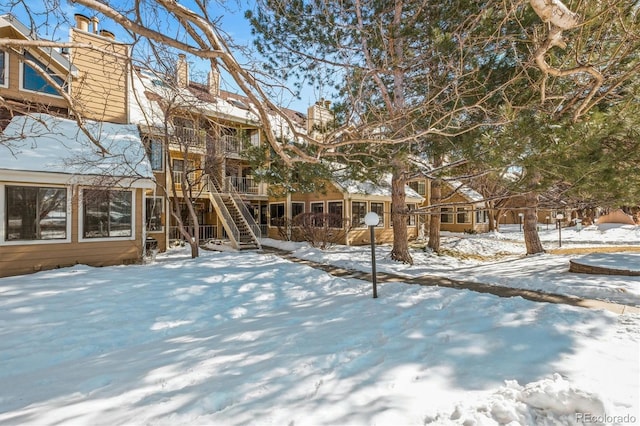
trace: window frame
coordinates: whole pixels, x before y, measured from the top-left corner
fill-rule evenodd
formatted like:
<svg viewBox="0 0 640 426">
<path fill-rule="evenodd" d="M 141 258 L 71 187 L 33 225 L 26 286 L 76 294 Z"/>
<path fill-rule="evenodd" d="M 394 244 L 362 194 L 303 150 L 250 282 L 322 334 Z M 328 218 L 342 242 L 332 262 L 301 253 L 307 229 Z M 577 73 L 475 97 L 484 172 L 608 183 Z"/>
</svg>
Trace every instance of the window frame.
<svg viewBox="0 0 640 426">
<path fill-rule="evenodd" d="M 380 218 L 378 225 L 375 227 L 384 227 L 385 222 L 384 207 L 385 202 L 375 202 L 371 201 L 369 204 L 369 212 L 374 212 L 379 215 L 379 220 Z M 379 204 L 380 208 L 380 209 L 376 208 L 375 210 L 374 207 L 374 203 L 377 207 Z"/>
<path fill-rule="evenodd" d="M 5 88 L 9 87 L 9 53 L 3 50 L 0 50 L 0 55 L 3 59 L 2 63 L 0 67 L 0 76 L 3 78 L 0 82 L 0 87 Z"/>
<path fill-rule="evenodd" d="M 164 197 L 158 196 L 145 196 L 145 228 L 146 232 L 151 233 L 164 232 L 165 228 L 165 201 Z M 160 206 L 159 219 L 160 217 L 160 225 L 158 229 L 153 230 L 149 229 L 149 220 L 148 211 L 149 213 L 147 202 L 150 200 L 155 200 L 155 207 Z"/>
<path fill-rule="evenodd" d="M 33 68 L 23 60 L 21 60 L 19 70 L 19 90 L 25 92 L 62 99 L 64 97 L 58 93 L 53 86 L 50 86 L 48 82 L 44 81 L 46 86 L 44 87 L 51 87 L 56 93 L 51 93 L 41 90 L 30 89 L 25 87 L 26 80 L 25 79 L 25 67 Z M 25 50 L 24 55 L 30 55 L 28 59 L 39 65 L 53 80 L 58 79 L 62 81 L 61 86 L 65 93 L 69 93 L 69 84 L 66 78 L 59 75 L 46 65 L 38 58 L 34 55 L 26 51 Z M 44 80 L 40 75 L 37 70 L 33 70 L 38 76 Z"/>
<path fill-rule="evenodd" d="M 305 202 L 296 201 L 292 201 L 291 204 L 291 219 L 294 219 L 298 214 L 302 214 L 305 213 Z M 294 206 L 302 206 L 301 211 L 297 213 L 295 213 L 294 208 Z"/>
<path fill-rule="evenodd" d="M 455 213 L 455 217 L 456 223 L 461 224 L 472 224 L 472 211 L 470 207 L 467 207 L 461 206 L 456 208 Z M 463 221 L 459 220 L 461 215 L 463 215 Z"/>
<path fill-rule="evenodd" d="M 153 172 L 165 172 L 165 162 L 164 160 L 165 156 L 164 149 L 164 145 L 162 141 L 154 137 L 150 137 L 146 139 L 145 147 L 147 155 Z M 154 160 L 156 157 L 152 154 L 158 150 L 156 147 L 159 147 L 160 159 L 158 160 L 160 164 L 159 168 L 154 167 Z"/>
<path fill-rule="evenodd" d="M 475 211 L 475 215 L 476 223 L 479 224 L 485 224 L 489 222 L 488 218 L 488 214 L 487 210 L 483 210 L 477 209 Z"/>
<path fill-rule="evenodd" d="M 98 242 L 121 241 L 128 241 L 136 239 L 136 194 L 134 189 L 99 188 L 93 187 L 82 187 L 79 191 L 78 226 L 78 242 Z M 86 204 L 85 193 L 87 191 L 101 191 L 116 192 L 129 193 L 131 198 L 130 209 L 130 235 L 116 236 L 109 236 L 85 237 Z M 109 209 L 108 214 L 110 215 L 111 209 Z"/>
<path fill-rule="evenodd" d="M 441 207 L 440 210 L 440 221 L 441 223 L 450 224 L 455 224 L 455 209 L 452 207 Z M 445 217 L 447 217 L 451 220 L 444 220 Z"/>
<path fill-rule="evenodd" d="M 424 197 L 426 197 L 427 193 L 427 188 L 426 181 L 422 180 L 416 180 L 418 181 L 413 181 L 408 183 L 408 186 L 413 190 L 420 195 Z M 419 191 L 422 187 L 423 191 Z"/>
<path fill-rule="evenodd" d="M 71 242 L 72 226 L 72 208 L 71 197 L 72 191 L 71 187 L 65 185 L 45 184 L 47 185 L 20 183 L 21 184 L 2 183 L 0 186 L 0 244 L 4 246 L 21 245 L 65 244 Z M 65 217 L 65 238 L 53 239 L 12 240 L 7 240 L 8 224 L 7 222 L 8 218 L 7 206 L 8 201 L 6 195 L 7 187 L 28 187 L 54 189 L 62 189 L 66 190 L 64 207 Z"/>
<path fill-rule="evenodd" d="M 416 227 L 417 225 L 417 218 L 415 214 L 413 214 L 413 215 L 409 213 L 407 217 L 407 226 L 410 227 Z M 415 203 L 407 203 L 407 208 L 409 212 L 410 212 L 417 209 L 417 204 Z"/>
<path fill-rule="evenodd" d="M 331 228 L 338 229 L 342 229 L 343 227 L 344 215 L 345 211 L 344 206 L 344 201 L 342 200 L 336 200 L 334 201 L 327 201 L 327 213 L 328 215 L 332 215 L 331 207 L 332 205 L 337 206 L 335 205 L 340 205 L 340 213 L 339 226 L 333 226 L 339 224 L 335 222 L 334 223 L 329 219 L 328 227 Z"/>
<path fill-rule="evenodd" d="M 366 201 L 351 201 L 351 208 L 352 226 L 355 228 L 368 228 L 364 221 L 364 217 L 365 217 L 368 211 L 367 207 L 368 205 Z M 360 216 L 360 213 L 356 216 L 354 205 L 356 204 L 364 206 L 364 212 Z M 358 206 L 361 207 L 363 206 Z"/>
<path fill-rule="evenodd" d="M 285 211 L 285 203 L 283 202 L 276 202 L 272 203 L 268 203 L 269 209 L 268 227 L 272 228 L 276 228 L 279 226 L 273 224 L 273 221 L 277 219 L 283 218 L 286 216 Z M 272 208 L 274 207 L 281 207 L 282 209 L 282 216 L 279 216 L 273 217 L 272 212 Z"/>
</svg>

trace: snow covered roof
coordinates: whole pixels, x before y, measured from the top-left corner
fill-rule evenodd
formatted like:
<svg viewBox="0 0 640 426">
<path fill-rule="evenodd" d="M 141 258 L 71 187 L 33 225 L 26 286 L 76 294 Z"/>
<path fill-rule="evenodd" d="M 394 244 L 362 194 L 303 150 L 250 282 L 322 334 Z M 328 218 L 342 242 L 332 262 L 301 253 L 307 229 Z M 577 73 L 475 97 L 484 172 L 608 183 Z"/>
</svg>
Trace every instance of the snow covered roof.
<svg viewBox="0 0 640 426">
<path fill-rule="evenodd" d="M 0 155 L 0 170 L 55 173 L 71 175 L 140 178 L 146 182 L 146 188 L 152 183 L 153 173 L 142 142 L 140 138 L 137 126 L 90 121 L 86 121 L 85 126 L 87 130 L 109 153 L 102 155 L 99 150 L 79 127 L 75 121 L 45 114 L 34 114 L 27 116 L 15 116 L 0 136 L 2 141 L 11 152 Z"/>
<path fill-rule="evenodd" d="M 382 178 L 380 182 L 376 183 L 369 181 L 359 181 L 351 179 L 342 179 L 338 177 L 334 181 L 342 190 L 349 194 L 356 194 L 386 197 L 391 197 L 392 193 L 391 188 L 391 175 L 387 174 Z M 406 197 L 422 201 L 424 198 L 419 194 L 408 186 L 405 184 L 405 191 Z"/>
<path fill-rule="evenodd" d="M 481 202 L 485 199 L 480 193 L 474 190 L 467 185 L 459 181 L 453 180 L 446 180 L 445 178 L 445 182 L 456 192 L 464 196 L 468 201 L 473 202 Z"/>
</svg>

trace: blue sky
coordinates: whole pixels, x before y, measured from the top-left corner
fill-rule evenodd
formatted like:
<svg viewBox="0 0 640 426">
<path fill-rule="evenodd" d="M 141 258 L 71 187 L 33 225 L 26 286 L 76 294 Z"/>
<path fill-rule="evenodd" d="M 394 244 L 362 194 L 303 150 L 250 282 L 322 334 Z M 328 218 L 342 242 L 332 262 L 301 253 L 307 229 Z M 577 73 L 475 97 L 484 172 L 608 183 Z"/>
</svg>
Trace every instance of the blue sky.
<svg viewBox="0 0 640 426">
<path fill-rule="evenodd" d="M 80 13 L 90 17 L 96 14 L 91 10 L 63 1 L 55 14 L 46 13 L 42 1 L 27 0 L 31 15 L 39 26 L 38 33 L 42 38 L 63 41 L 68 41 L 69 26 L 74 24 L 74 14 Z M 252 38 L 249 24 L 244 17 L 244 11 L 253 6 L 253 1 L 240 1 L 224 2 L 224 5 L 212 10 L 211 18 L 218 21 L 221 27 L 238 45 L 251 46 Z M 305 113 L 308 106 L 314 103 L 322 95 L 314 93 L 313 88 L 307 88 L 301 95 L 301 99 L 297 99 L 285 91 L 275 95 L 273 101 L 283 106 Z M 197 80 L 202 80 L 208 69 L 208 63 L 193 57 L 187 58 L 191 64 L 192 76 Z M 128 37 L 125 31 L 109 20 L 102 18 L 100 22 L 100 28 L 113 32 L 118 40 L 126 41 Z M 22 6 L 9 10 L 8 5 L 0 4 L 0 13 L 13 13 L 24 25 L 30 26 L 29 16 Z M 240 92 L 228 75 L 222 74 L 222 89 L 234 92 Z M 247 57 L 237 54 L 237 58 L 240 63 L 248 61 Z M 180 1 L 184 5 L 189 6 L 190 1 Z M 293 83 L 288 86 L 293 87 Z"/>
</svg>

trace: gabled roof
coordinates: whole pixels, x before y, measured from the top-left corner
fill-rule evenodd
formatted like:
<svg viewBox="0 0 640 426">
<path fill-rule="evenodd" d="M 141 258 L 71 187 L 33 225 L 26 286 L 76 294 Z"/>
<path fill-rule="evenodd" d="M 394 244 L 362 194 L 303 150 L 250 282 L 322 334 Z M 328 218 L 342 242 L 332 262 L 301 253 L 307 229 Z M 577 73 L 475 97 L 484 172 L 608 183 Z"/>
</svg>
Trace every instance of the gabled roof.
<svg viewBox="0 0 640 426">
<path fill-rule="evenodd" d="M 132 178 L 145 180 L 149 184 L 153 178 L 153 173 L 142 142 L 140 138 L 137 126 L 90 121 L 86 121 L 85 126 L 89 133 L 107 150 L 109 154 L 101 155 L 98 149 L 78 126 L 75 121 L 45 114 L 34 114 L 27 116 L 15 116 L 0 135 L 0 139 L 9 147 L 0 156 L 0 170 L 7 170 L 27 172 L 40 172 L 76 176 L 101 176 L 115 178 Z"/>
<path fill-rule="evenodd" d="M 467 185 L 459 181 L 455 180 L 449 180 L 445 179 L 445 183 L 452 188 L 454 192 L 461 194 L 468 201 L 476 203 L 484 201 L 484 197 L 478 192 L 474 190 Z"/>
<path fill-rule="evenodd" d="M 0 15 L 0 28 L 8 27 L 12 28 L 27 40 L 36 40 L 41 39 L 28 28 L 28 27 L 23 24 L 12 14 L 8 13 L 9 14 Z M 57 49 L 50 47 L 38 47 L 36 48 L 43 52 L 45 56 L 49 57 L 61 66 L 63 69 L 68 70 L 75 75 L 79 70 L 62 54 Z"/>
</svg>

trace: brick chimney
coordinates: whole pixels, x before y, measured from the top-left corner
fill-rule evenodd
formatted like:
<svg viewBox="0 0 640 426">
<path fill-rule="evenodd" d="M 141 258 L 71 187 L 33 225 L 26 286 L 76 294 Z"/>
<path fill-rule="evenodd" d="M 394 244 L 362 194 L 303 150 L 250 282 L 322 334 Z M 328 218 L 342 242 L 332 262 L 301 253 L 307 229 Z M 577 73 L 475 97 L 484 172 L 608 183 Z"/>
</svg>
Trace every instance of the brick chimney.
<svg viewBox="0 0 640 426">
<path fill-rule="evenodd" d="M 182 53 L 178 55 L 178 60 L 176 66 L 176 82 L 179 87 L 187 87 L 189 84 L 189 68 L 188 64 L 186 60 L 186 55 Z"/>
</svg>

